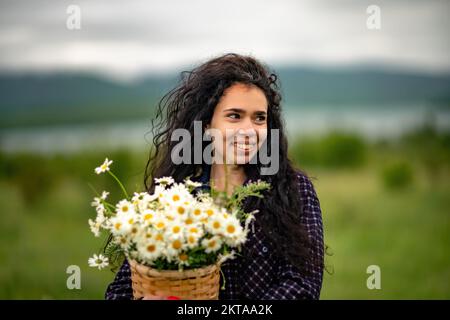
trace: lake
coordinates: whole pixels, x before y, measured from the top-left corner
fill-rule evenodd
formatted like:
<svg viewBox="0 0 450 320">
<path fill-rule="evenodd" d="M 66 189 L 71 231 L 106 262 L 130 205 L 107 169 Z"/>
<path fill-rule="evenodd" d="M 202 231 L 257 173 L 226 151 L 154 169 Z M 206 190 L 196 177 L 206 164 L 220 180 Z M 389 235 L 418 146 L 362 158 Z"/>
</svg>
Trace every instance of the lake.
<svg viewBox="0 0 450 320">
<path fill-rule="evenodd" d="M 431 111 L 429 107 L 414 105 L 416 106 L 370 107 L 340 107 L 326 106 L 301 108 L 287 107 L 285 113 L 285 117 L 288 135 L 291 138 L 314 134 L 322 134 L 332 130 L 344 130 L 358 133 L 370 139 L 395 137 L 407 131 L 422 125 L 427 119 L 432 120 L 437 130 L 450 131 L 450 110 L 438 109 Z M 125 147 L 133 149 L 148 148 L 151 140 L 150 127 L 150 120 L 137 119 L 132 121 L 92 124 L 85 124 L 24 128 L 0 129 L 0 149 L 5 152 L 17 152 L 22 151 L 44 153 L 50 153 L 61 152 L 65 153 L 93 149 L 103 149 L 108 150 Z"/>
</svg>

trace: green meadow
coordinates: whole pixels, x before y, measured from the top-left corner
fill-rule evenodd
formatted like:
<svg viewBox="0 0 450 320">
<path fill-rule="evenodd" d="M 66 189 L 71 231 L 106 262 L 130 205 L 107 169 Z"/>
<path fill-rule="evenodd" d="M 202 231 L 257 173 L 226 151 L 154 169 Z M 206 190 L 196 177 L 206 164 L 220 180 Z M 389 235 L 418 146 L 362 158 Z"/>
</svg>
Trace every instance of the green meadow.
<svg viewBox="0 0 450 320">
<path fill-rule="evenodd" d="M 425 127 L 395 139 L 369 141 L 355 134 L 343 132 L 332 132 L 319 137 L 300 137 L 291 140 L 290 155 L 297 166 L 305 170 L 313 179 L 322 207 L 327 253 L 322 299 L 450 299 L 450 136 Z M 100 250 L 105 239 L 93 237 L 86 221 L 96 214 L 90 203 L 94 195 L 89 185 L 94 186 L 98 191 L 109 190 L 113 201 L 121 197 L 120 190 L 108 175 L 97 176 L 93 170 L 107 157 L 114 160 L 112 168 L 122 181 L 126 182 L 128 190 L 141 190 L 147 151 L 123 150 L 106 152 L 87 150 L 82 152 L 62 155 L 12 154 L 0 153 L 0 203 L 2 210 L 0 217 L 0 299 L 103 299 L 106 286 L 115 276 L 110 270 L 100 271 L 88 267 L 87 258 Z M 66 271 L 71 264 L 81 268 L 81 289 L 69 290 L 65 284 L 69 275 Z M 381 289 L 369 290 L 366 283 L 368 277 L 367 268 L 372 265 L 380 266 L 381 273 Z"/>
</svg>

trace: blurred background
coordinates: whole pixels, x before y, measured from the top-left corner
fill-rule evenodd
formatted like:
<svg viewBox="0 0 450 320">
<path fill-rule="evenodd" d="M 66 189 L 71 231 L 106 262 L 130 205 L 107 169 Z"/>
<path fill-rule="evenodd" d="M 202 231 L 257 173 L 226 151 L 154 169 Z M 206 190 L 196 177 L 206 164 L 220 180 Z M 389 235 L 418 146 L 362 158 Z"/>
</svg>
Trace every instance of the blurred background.
<svg viewBox="0 0 450 320">
<path fill-rule="evenodd" d="M 107 285 L 115 277 L 111 271 L 99 271 L 88 267 L 86 259 L 101 248 L 105 238 L 96 238 L 90 233 L 87 220 L 96 215 L 90 204 L 93 194 L 90 184 L 100 191 L 109 189 L 113 200 L 120 198 L 120 191 L 109 176 L 95 176 L 94 169 L 107 157 L 114 160 L 113 170 L 130 190 L 142 190 L 144 169 L 151 144 L 150 123 L 158 100 L 175 85 L 181 72 L 220 54 L 231 52 L 250 54 L 269 65 L 281 78 L 284 111 L 290 142 L 290 154 L 295 163 L 312 176 L 322 206 L 326 243 L 329 247 L 322 299 L 450 299 L 450 57 L 448 1 L 376 1 L 377 8 L 369 7 L 374 1 L 355 0 L 335 1 L 235 1 L 150 1 L 11 1 L 1 0 L 0 5 L 0 280 L 0 299 L 102 299 Z M 66 285 L 68 265 L 78 265 L 81 269 L 81 290 L 69 290 Z M 369 265 L 378 265 L 381 271 L 381 289 L 369 290 L 366 283 Z"/>
</svg>

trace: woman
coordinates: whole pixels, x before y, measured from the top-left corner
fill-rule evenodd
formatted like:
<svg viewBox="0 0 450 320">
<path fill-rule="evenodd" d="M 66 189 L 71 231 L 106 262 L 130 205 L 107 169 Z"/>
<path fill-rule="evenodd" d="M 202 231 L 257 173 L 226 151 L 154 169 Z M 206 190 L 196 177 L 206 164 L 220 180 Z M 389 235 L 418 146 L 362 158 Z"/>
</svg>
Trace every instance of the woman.
<svg viewBox="0 0 450 320">
<path fill-rule="evenodd" d="M 270 183 L 272 188 L 264 193 L 264 198 L 248 198 L 245 204 L 246 211 L 259 210 L 243 249 L 235 259 L 229 260 L 222 265 L 226 288 L 220 291 L 219 299 L 318 299 L 320 295 L 324 265 L 323 258 L 323 231 L 320 204 L 311 181 L 303 172 L 295 169 L 288 158 L 288 146 L 282 122 L 280 106 L 281 98 L 276 76 L 254 58 L 235 54 L 227 54 L 211 60 L 189 72 L 184 73 L 179 86 L 164 96 L 159 105 L 156 119 L 154 137 L 155 146 L 148 162 L 145 182 L 147 190 L 151 192 L 154 187 L 152 177 L 171 176 L 179 182 L 188 176 L 205 183 L 207 189 L 211 182 L 215 188 L 231 194 L 236 186 L 260 179 Z M 194 160 L 199 151 L 192 139 L 188 144 L 190 161 L 174 161 L 174 154 L 179 142 L 171 138 L 176 129 L 186 129 L 193 137 L 195 124 L 200 120 L 202 125 L 201 130 L 212 137 L 214 162 L 209 163 L 203 156 L 200 162 Z M 106 293 L 106 299 L 132 299 L 129 264 L 125 261 L 114 280 L 108 287 Z M 264 145 L 267 154 L 276 165 L 276 170 L 270 174 L 262 174 L 267 165 L 259 161 Z M 200 145 L 202 153 L 210 142 L 203 140 Z M 276 132 L 277 139 L 275 147 L 270 143 Z M 165 297 L 147 297 L 154 299 Z"/>
</svg>

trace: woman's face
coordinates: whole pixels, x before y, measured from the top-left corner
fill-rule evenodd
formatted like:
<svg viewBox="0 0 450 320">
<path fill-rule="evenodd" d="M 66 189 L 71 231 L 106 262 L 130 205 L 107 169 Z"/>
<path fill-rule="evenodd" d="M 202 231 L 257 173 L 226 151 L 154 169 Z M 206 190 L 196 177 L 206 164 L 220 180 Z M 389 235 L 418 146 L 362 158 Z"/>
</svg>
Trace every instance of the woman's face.
<svg viewBox="0 0 450 320">
<path fill-rule="evenodd" d="M 248 163 L 257 152 L 263 143 L 267 136 L 267 115 L 268 103 L 264 93 L 259 87 L 237 83 L 226 89 L 215 109 L 211 122 L 207 127 L 210 131 L 212 137 L 214 142 L 214 153 L 215 161 L 221 161 L 230 164 L 243 164 Z"/>
</svg>

